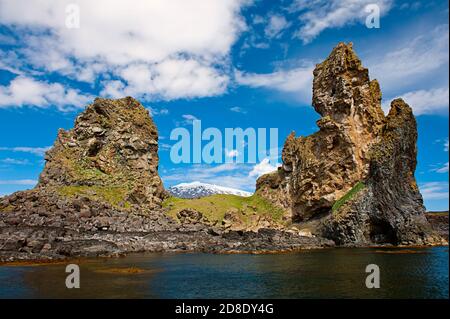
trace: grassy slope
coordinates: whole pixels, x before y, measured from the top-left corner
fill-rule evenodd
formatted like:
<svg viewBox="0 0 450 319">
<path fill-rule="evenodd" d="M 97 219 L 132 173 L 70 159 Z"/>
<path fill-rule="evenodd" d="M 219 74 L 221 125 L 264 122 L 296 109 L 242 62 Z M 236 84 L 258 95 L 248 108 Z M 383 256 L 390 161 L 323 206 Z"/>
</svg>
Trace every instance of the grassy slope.
<svg viewBox="0 0 450 319">
<path fill-rule="evenodd" d="M 122 187 L 90 186 L 63 186 L 58 189 L 60 195 L 72 197 L 73 196 L 83 196 L 87 197 L 92 200 L 97 200 L 104 201 L 110 204 L 115 207 L 123 208 L 127 209 L 130 208 L 130 203 L 126 199 L 127 193 L 127 189 Z"/>
<path fill-rule="evenodd" d="M 181 210 L 189 208 L 199 211 L 211 221 L 222 221 L 226 212 L 232 210 L 239 211 L 239 217 L 244 221 L 248 221 L 248 216 L 254 214 L 263 215 L 277 222 L 281 222 L 283 213 L 281 209 L 275 207 L 269 202 L 257 195 L 254 195 L 250 197 L 242 197 L 234 195 L 213 195 L 211 196 L 195 199 L 183 199 L 172 197 L 164 201 L 163 206 L 168 209 L 168 215 L 176 219 L 176 214 Z"/>
</svg>

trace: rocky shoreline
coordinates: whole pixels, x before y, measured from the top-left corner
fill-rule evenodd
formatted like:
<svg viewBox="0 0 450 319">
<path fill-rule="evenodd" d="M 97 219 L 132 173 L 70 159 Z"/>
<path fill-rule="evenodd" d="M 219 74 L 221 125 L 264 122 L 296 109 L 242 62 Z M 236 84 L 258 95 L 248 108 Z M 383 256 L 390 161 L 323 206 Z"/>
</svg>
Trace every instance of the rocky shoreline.
<svg viewBox="0 0 450 319">
<path fill-rule="evenodd" d="M 163 212 L 149 216 L 130 215 L 126 216 L 116 212 L 110 216 L 86 217 L 79 218 L 75 224 L 72 218 L 62 213 L 63 218 L 57 218 L 55 214 L 27 214 L 22 212 L 0 213 L 0 264 L 27 262 L 47 262 L 69 260 L 79 258 L 118 257 L 131 253 L 156 252 L 191 252 L 214 253 L 238 253 L 261 254 L 290 252 L 311 249 L 331 248 L 336 246 L 333 241 L 320 237 L 304 236 L 292 230 L 261 229 L 256 232 L 226 230 L 201 224 L 180 224 L 165 216 Z M 446 218 L 429 217 L 432 221 L 433 228 L 445 237 L 445 226 L 448 234 L 448 214 Z M 369 247 L 366 245 L 351 245 L 351 247 Z M 370 247 L 386 247 L 386 245 L 370 245 Z M 444 241 L 439 245 L 447 245 Z"/>
<path fill-rule="evenodd" d="M 122 231 L 116 231 L 118 216 L 101 216 L 102 224 L 97 219 L 87 218 L 81 218 L 79 223 L 71 224 L 70 219 L 53 220 L 55 215 L 45 216 L 32 216 L 28 218 L 21 213 L 0 214 L 0 262 L 47 260 L 47 261 L 68 259 L 82 257 L 112 257 L 137 252 L 175 252 L 192 251 L 210 253 L 269 253 L 307 249 L 314 249 L 334 246 L 334 242 L 321 238 L 302 236 L 291 231 L 286 231 L 271 229 L 261 229 L 257 232 L 231 231 L 225 231 L 221 228 L 209 227 L 201 224 L 193 225 L 182 225 L 165 218 L 153 218 L 135 215 L 128 216 L 121 225 Z M 98 225 L 88 231 L 86 225 Z"/>
</svg>

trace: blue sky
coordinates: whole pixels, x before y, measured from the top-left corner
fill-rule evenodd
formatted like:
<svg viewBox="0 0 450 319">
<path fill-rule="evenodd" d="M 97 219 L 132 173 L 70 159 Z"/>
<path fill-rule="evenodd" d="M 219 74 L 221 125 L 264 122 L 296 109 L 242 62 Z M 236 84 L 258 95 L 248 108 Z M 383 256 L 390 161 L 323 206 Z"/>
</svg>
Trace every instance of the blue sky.
<svg viewBox="0 0 450 319">
<path fill-rule="evenodd" d="M 160 173 L 167 187 L 181 182 L 202 181 L 253 191 L 256 177 L 275 168 L 266 161 L 254 164 L 173 164 L 170 158 L 170 132 L 179 125 L 189 128 L 193 119 L 201 119 L 203 127 L 278 128 L 280 150 L 287 135 L 294 129 L 298 135 L 308 135 L 317 130 L 315 122 L 319 117 L 311 106 L 312 72 L 315 64 L 323 60 L 338 42 L 353 42 L 356 52 L 370 71 L 370 77 L 379 79 L 383 92 L 383 105 L 386 110 L 392 98 L 402 97 L 412 106 L 418 122 L 419 136 L 417 177 L 428 210 L 448 210 L 448 101 L 449 97 L 448 1 L 345 0 L 317 1 L 293 0 L 278 1 L 238 0 L 219 1 L 185 0 L 134 2 L 132 7 L 126 1 L 0 0 L 0 195 L 33 187 L 43 167 L 45 149 L 52 145 L 59 128 L 71 129 L 76 116 L 95 96 L 118 97 L 129 95 L 136 97 L 151 110 L 160 133 Z M 365 6 L 374 3 L 379 5 L 381 15 L 380 28 L 367 29 Z M 68 28 L 66 23 L 73 11 L 65 11 L 70 3 L 78 4 L 80 28 Z"/>
</svg>

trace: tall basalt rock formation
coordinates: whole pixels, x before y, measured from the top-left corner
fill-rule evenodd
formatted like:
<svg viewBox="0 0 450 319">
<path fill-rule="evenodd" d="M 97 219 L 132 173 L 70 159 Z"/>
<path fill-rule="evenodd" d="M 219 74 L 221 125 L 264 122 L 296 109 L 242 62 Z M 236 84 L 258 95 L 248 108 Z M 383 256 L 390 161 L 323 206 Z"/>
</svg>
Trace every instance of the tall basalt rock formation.
<svg viewBox="0 0 450 319">
<path fill-rule="evenodd" d="M 423 201 L 414 177 L 417 152 L 416 144 L 417 138 L 417 130 L 415 118 L 410 107 L 402 99 L 397 99 L 391 102 L 391 108 L 377 141 L 370 149 L 370 159 L 368 176 L 352 194 L 338 203 L 330 216 L 324 220 L 323 234 L 327 237 L 331 238 L 338 244 L 342 245 L 355 244 L 387 243 L 399 245 L 423 245 L 444 243 L 443 239 L 433 232 L 431 226 L 425 216 Z"/>
<path fill-rule="evenodd" d="M 294 220 L 305 221 L 319 214 L 328 212 L 333 204 L 359 181 L 366 177 L 369 167 L 368 150 L 375 139 L 384 122 L 384 115 L 381 106 L 381 93 L 377 82 L 369 80 L 368 70 L 362 66 L 360 61 L 353 51 L 351 45 L 339 44 L 324 62 L 316 66 L 314 72 L 313 95 L 313 104 L 315 109 L 322 117 L 317 123 L 320 129 L 317 133 L 309 136 L 296 138 L 294 132 L 287 138 L 282 154 L 283 166 L 282 171 L 289 183 L 284 186 L 290 194 L 290 206 Z"/>
<path fill-rule="evenodd" d="M 43 207 L 48 211 L 55 209 L 70 209 L 71 199 L 82 198 L 113 207 L 120 210 L 130 210 L 135 206 L 136 210 L 145 211 L 160 207 L 165 194 L 162 182 L 158 174 L 158 131 L 147 110 L 135 99 L 129 97 L 115 100 L 98 98 L 76 118 L 74 129 L 67 131 L 61 129 L 53 146 L 46 154 L 46 164 L 35 190 L 17 193 L 5 200 L 10 210 L 30 210 L 34 207 Z"/>
<path fill-rule="evenodd" d="M 313 107 L 322 116 L 317 122 L 320 131 L 306 137 L 296 137 L 293 132 L 286 140 L 282 154 L 283 165 L 278 171 L 261 177 L 257 182 L 257 192 L 289 212 L 293 221 L 302 223 L 314 220 L 321 220 L 318 232 L 342 244 L 392 243 L 396 244 L 429 243 L 436 241 L 424 216 L 424 207 L 415 179 L 417 128 L 411 108 L 401 100 L 394 100 L 389 115 L 385 117 L 381 107 L 381 92 L 378 82 L 369 78 L 368 69 L 364 68 L 352 48 L 352 44 L 339 43 L 325 61 L 317 65 L 314 71 L 313 94 Z"/>
</svg>

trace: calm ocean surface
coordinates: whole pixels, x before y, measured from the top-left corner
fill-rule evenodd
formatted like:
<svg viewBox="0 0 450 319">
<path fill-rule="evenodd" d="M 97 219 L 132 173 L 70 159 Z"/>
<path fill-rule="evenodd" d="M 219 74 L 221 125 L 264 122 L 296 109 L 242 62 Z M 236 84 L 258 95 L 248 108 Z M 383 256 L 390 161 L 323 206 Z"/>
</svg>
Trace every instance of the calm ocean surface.
<svg viewBox="0 0 450 319">
<path fill-rule="evenodd" d="M 449 298 L 449 279 L 448 246 L 422 249 L 332 249 L 308 251 L 297 253 L 266 255 L 220 255 L 192 253 L 168 254 L 138 254 L 116 259 L 99 259 L 80 262 L 81 280 L 81 289 L 67 289 L 65 285 L 65 265 L 61 264 L 38 266 L 0 266 L 0 298 L 213 298 Z M 376 264 L 380 267 L 381 289 L 367 289 L 365 285 L 365 267 L 369 264 Z M 131 268 L 138 269 L 138 273 L 124 273 L 123 269 Z"/>
</svg>

